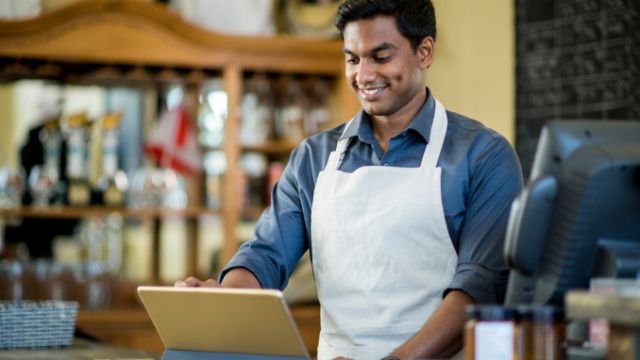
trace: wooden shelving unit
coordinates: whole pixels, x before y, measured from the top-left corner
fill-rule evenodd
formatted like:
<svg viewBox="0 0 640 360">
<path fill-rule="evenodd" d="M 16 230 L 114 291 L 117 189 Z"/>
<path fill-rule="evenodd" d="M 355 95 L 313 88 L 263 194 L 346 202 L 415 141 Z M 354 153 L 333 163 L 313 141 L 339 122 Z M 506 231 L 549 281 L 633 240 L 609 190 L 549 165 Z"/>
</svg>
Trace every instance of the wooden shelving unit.
<svg viewBox="0 0 640 360">
<path fill-rule="evenodd" d="M 191 98 L 197 99 L 198 90 L 203 81 L 214 76 L 220 77 L 228 97 L 228 116 L 225 122 L 223 150 L 228 164 L 224 177 L 225 190 L 222 196 L 223 208 L 218 212 L 223 217 L 225 240 L 218 263 L 225 264 L 237 250 L 238 243 L 235 238 L 235 230 L 243 211 L 237 195 L 240 180 L 239 159 L 244 151 L 257 151 L 268 155 L 288 153 L 296 145 L 288 142 L 271 142 L 259 146 L 243 147 L 238 140 L 240 116 L 239 110 L 246 76 L 258 72 L 287 75 L 320 76 L 332 80 L 330 100 L 333 124 L 338 123 L 351 117 L 358 110 L 358 104 L 347 87 L 343 72 L 344 57 L 340 41 L 285 36 L 263 37 L 228 36 L 211 32 L 186 22 L 179 16 L 160 5 L 144 2 L 120 0 L 91 0 L 73 4 L 31 20 L 15 21 L 0 21 L 0 81 L 27 78 L 48 78 L 65 82 L 107 84 L 137 84 L 152 85 L 168 81 L 179 81 L 187 85 Z M 85 209 L 56 209 L 44 211 L 29 208 L 18 211 L 21 216 L 74 217 L 85 214 Z M 125 216 L 162 216 L 172 213 L 163 210 L 148 212 L 128 210 L 117 210 Z M 194 207 L 178 213 L 190 217 L 210 211 L 201 207 Z M 112 211 L 107 209 L 90 208 L 88 214 L 94 214 Z"/>
<path fill-rule="evenodd" d="M 223 218 L 224 244 L 218 263 L 225 264 L 237 250 L 236 228 L 244 215 L 254 216 L 261 210 L 243 209 L 238 196 L 241 177 L 239 159 L 244 152 L 255 151 L 270 156 L 285 156 L 297 145 L 289 142 L 271 142 L 256 146 L 246 147 L 239 144 L 240 108 L 246 77 L 256 73 L 284 75 L 317 76 L 330 81 L 330 107 L 332 125 L 350 118 L 359 108 L 344 79 L 342 45 L 340 41 L 285 36 L 263 37 L 246 37 L 221 35 L 190 24 L 161 5 L 137 1 L 115 0 L 90 0 L 76 3 L 33 19 L 17 21 L 0 21 L 0 82 L 27 78 L 50 79 L 66 83 L 150 86 L 176 81 L 186 85 L 191 111 L 195 111 L 200 86 L 212 77 L 220 78 L 228 99 L 228 113 L 225 121 L 223 150 L 228 164 L 223 179 L 222 209 L 216 211 L 197 205 L 183 210 L 145 210 L 104 208 L 100 207 L 43 209 L 28 207 L 0 212 L 1 217 L 37 217 L 59 219 L 106 215 L 115 212 L 125 217 L 156 218 L 166 216 L 181 216 L 194 220 L 205 214 L 217 214 Z M 139 348 L 157 347 L 157 339 L 148 333 L 148 319 L 139 312 L 80 313 L 79 323 L 98 329 L 103 339 L 109 337 L 128 325 L 142 329 L 139 338 L 144 344 L 127 344 Z M 315 351 L 318 327 L 318 308 L 300 309 L 310 350 Z M 196 247 L 195 237 L 184 245 L 189 247 L 190 271 L 195 269 Z M 128 335 L 130 341 L 138 341 Z"/>
</svg>

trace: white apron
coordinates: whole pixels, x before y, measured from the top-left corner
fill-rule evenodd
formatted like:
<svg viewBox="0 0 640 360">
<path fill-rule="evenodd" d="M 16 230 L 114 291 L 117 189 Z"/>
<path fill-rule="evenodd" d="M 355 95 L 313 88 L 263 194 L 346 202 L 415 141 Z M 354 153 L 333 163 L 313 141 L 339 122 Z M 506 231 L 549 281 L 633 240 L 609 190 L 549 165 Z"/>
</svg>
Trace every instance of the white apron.
<svg viewBox="0 0 640 360">
<path fill-rule="evenodd" d="M 418 331 L 441 302 L 442 293 L 453 277 L 457 262 L 457 255 L 450 239 L 445 220 L 441 196 L 441 168 L 436 167 L 446 132 L 447 118 L 443 107 L 437 100 L 430 137 L 419 168 L 405 168 L 382 166 L 367 166 L 350 173 L 337 170 L 348 144 L 348 139 L 339 140 L 336 150 L 331 153 L 325 168 L 319 175 L 315 186 L 312 208 L 312 237 L 313 265 L 321 308 L 321 330 L 318 348 L 318 359 L 331 359 L 340 355 L 364 360 L 381 358 L 407 340 Z"/>
</svg>

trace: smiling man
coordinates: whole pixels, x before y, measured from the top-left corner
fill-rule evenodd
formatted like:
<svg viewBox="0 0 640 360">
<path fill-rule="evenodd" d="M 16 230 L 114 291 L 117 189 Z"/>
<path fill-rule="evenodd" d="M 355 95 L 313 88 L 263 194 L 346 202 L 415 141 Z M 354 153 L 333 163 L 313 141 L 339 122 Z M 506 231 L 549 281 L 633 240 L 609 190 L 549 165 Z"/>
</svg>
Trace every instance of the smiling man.
<svg viewBox="0 0 640 360">
<path fill-rule="evenodd" d="M 301 256 L 309 248 L 321 306 L 321 331 L 318 349 L 318 359 L 346 357 L 356 359 L 448 357 L 460 350 L 466 306 L 473 303 L 497 303 L 503 300 L 508 270 L 502 256 L 503 241 L 511 202 L 523 186 L 521 169 L 513 148 L 503 137 L 474 120 L 446 110 L 427 88 L 427 71 L 434 60 L 436 32 L 434 7 L 429 0 L 346 0 L 338 9 L 337 26 L 344 41 L 345 67 L 347 79 L 363 109 L 346 123 L 305 140 L 293 153 L 281 179 L 274 190 L 272 205 L 258 221 L 254 238 L 243 246 L 222 272 L 220 279 L 222 287 L 258 287 L 283 289 Z M 190 277 L 176 286 L 221 286 L 213 280 L 204 282 Z"/>
</svg>

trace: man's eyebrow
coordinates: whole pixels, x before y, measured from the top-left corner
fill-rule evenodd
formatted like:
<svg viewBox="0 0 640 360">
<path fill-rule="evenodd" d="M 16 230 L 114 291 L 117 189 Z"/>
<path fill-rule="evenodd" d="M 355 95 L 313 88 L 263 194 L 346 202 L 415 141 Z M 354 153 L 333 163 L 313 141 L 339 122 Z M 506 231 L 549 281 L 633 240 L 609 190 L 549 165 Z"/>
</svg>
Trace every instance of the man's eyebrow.
<svg viewBox="0 0 640 360">
<path fill-rule="evenodd" d="M 384 42 L 376 47 L 369 51 L 369 54 L 374 54 L 381 51 L 392 49 L 396 49 L 398 48 L 394 45 L 390 43 Z M 353 52 L 346 48 L 343 48 L 343 53 L 347 55 L 355 55 Z"/>
</svg>

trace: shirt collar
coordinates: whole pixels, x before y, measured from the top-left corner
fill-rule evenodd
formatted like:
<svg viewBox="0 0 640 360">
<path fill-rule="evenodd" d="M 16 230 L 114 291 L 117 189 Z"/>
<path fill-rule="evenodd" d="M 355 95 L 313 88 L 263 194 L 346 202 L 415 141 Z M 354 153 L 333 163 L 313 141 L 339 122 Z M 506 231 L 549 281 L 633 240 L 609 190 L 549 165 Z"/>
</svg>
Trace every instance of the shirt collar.
<svg viewBox="0 0 640 360">
<path fill-rule="evenodd" d="M 434 114 L 435 110 L 435 100 L 428 88 L 427 89 L 427 99 L 416 116 L 407 127 L 408 130 L 413 130 L 424 138 L 425 142 L 428 142 Z M 368 142 L 372 142 L 373 136 L 371 125 L 370 116 L 362 108 L 350 122 L 340 138 L 340 140 L 347 138 L 358 136 L 361 141 Z"/>
</svg>

